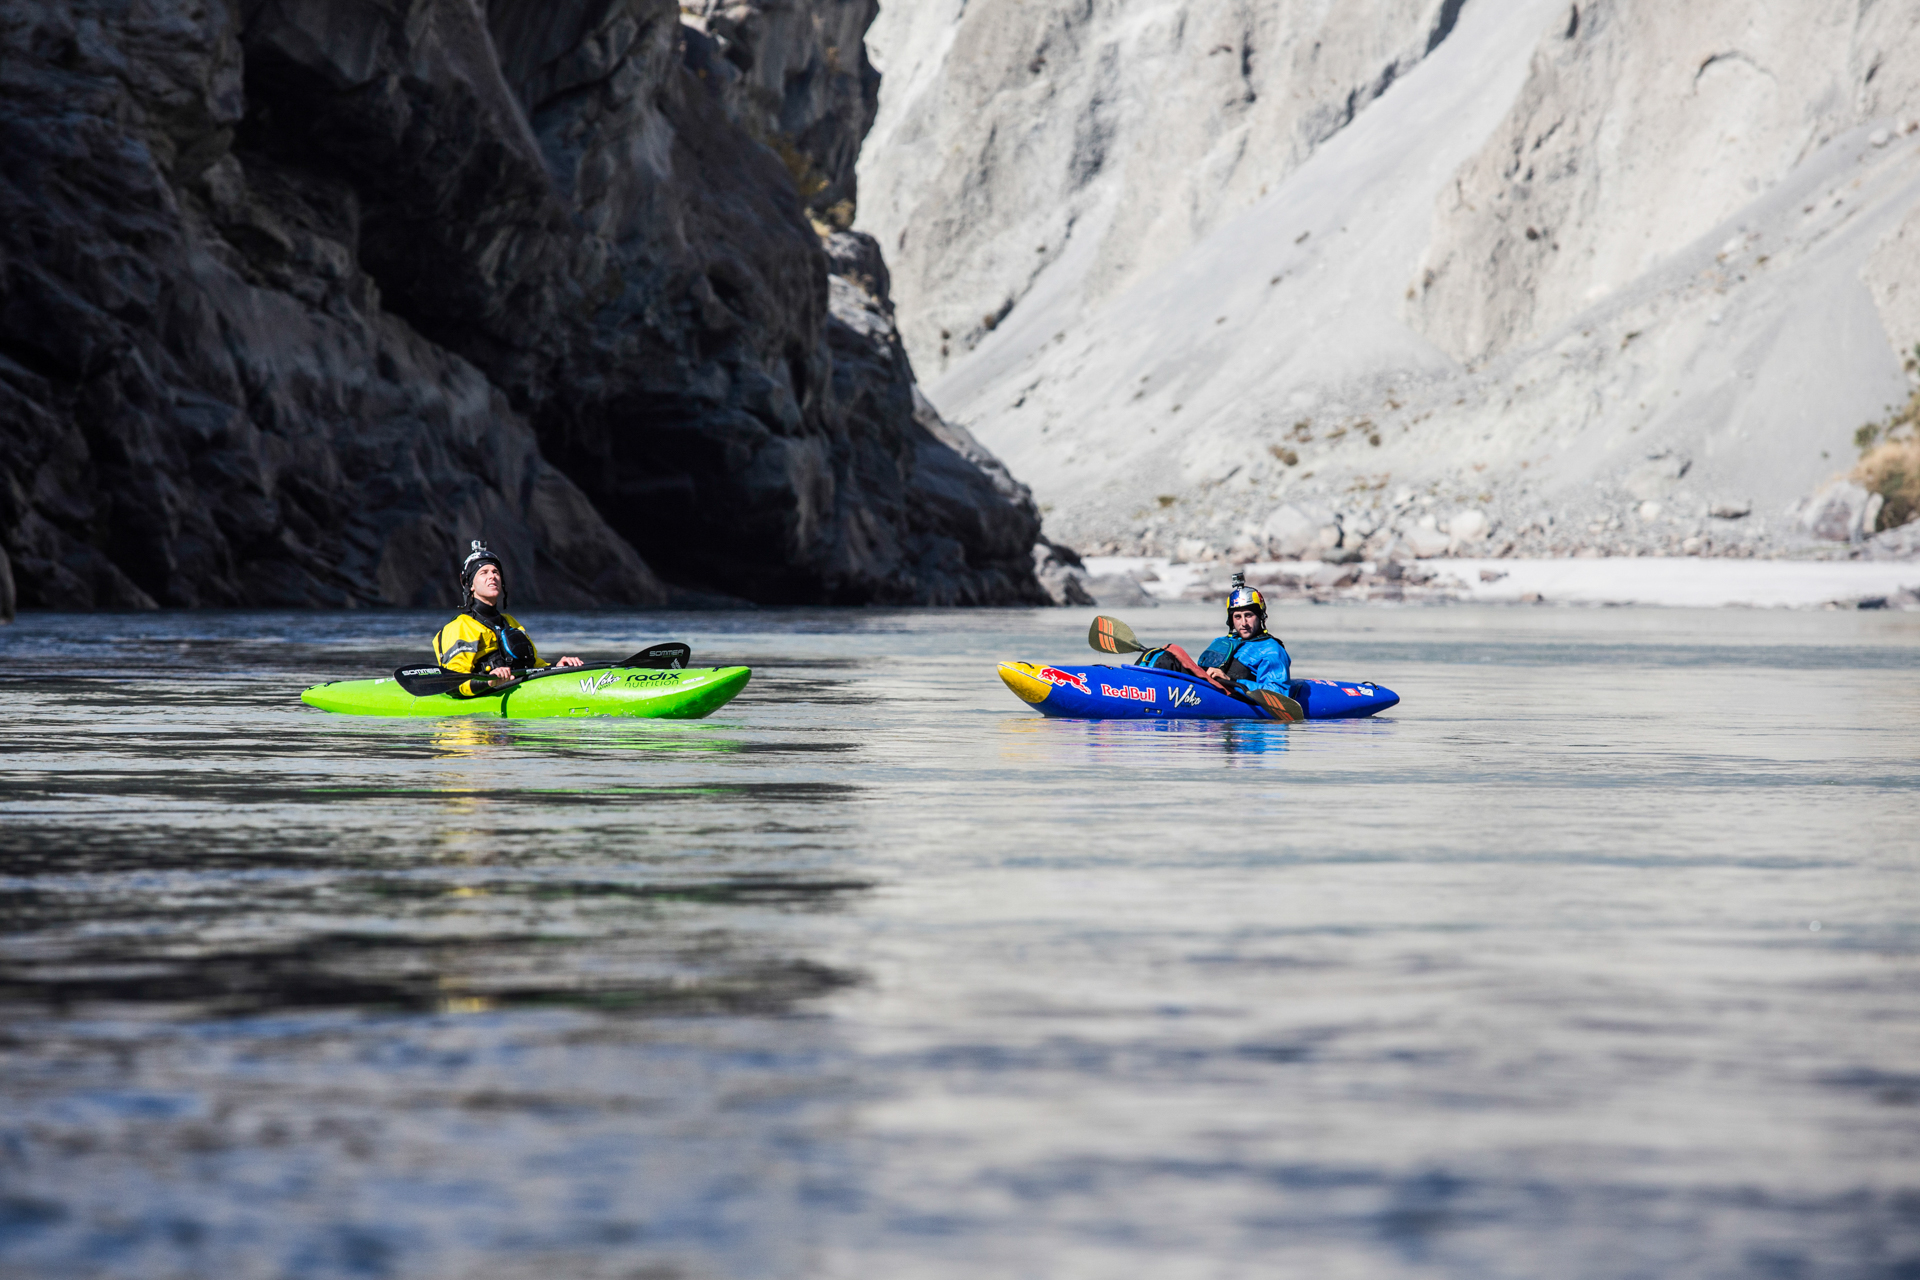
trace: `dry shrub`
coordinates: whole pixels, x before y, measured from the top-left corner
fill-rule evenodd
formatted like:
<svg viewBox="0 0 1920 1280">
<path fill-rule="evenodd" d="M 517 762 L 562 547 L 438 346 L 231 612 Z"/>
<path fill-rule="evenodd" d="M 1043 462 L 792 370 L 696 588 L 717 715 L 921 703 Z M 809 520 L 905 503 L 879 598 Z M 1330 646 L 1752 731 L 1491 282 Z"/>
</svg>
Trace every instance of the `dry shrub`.
<svg viewBox="0 0 1920 1280">
<path fill-rule="evenodd" d="M 1905 406 L 1891 413 L 1885 422 L 1864 424 L 1853 437 L 1862 456 L 1850 478 L 1885 500 L 1876 524 L 1877 531 L 1901 526 L 1920 513 L 1920 391 L 1915 391 Z M 1904 367 L 1909 374 L 1920 373 L 1920 344 L 1916 344 Z"/>
<path fill-rule="evenodd" d="M 1877 524 L 1878 529 L 1890 529 L 1905 524 L 1920 511 L 1920 440 L 1909 435 L 1873 445 L 1865 454 L 1852 473 L 1852 478 L 1870 491 L 1882 495 L 1884 502 Z"/>
</svg>

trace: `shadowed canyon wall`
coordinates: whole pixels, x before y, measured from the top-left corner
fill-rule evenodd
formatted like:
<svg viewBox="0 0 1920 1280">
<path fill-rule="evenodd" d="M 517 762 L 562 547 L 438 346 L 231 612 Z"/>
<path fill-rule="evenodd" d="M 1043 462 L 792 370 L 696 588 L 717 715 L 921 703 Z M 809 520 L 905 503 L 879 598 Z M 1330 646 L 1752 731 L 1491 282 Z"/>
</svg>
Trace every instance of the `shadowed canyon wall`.
<svg viewBox="0 0 1920 1280">
<path fill-rule="evenodd" d="M 1044 600 L 1032 574 L 1038 517 L 1024 489 L 917 403 L 876 249 L 849 231 L 854 162 L 878 86 L 860 43 L 872 0 L 714 5 L 687 20 L 669 0 L 412 0 L 99 3 L 9 5 L 0 28 L 0 537 L 20 604 L 31 607 L 426 604 L 452 601 L 456 551 L 470 535 L 503 543 L 517 602 L 552 605 L 665 604 L 680 586 L 771 602 L 983 603 Z"/>
</svg>

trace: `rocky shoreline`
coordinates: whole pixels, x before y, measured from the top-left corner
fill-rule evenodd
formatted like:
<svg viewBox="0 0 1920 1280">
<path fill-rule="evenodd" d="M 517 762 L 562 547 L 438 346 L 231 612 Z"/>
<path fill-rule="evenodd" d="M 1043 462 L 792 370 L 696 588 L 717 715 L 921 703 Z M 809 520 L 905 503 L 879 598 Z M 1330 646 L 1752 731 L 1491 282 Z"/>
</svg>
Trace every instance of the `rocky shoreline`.
<svg viewBox="0 0 1920 1280">
<path fill-rule="evenodd" d="M 1339 562 L 1324 560 L 1249 563 L 1183 562 L 1164 558 L 1089 556 L 1075 572 L 1075 583 L 1093 605 L 1112 610 L 1180 603 L 1222 604 L 1234 571 L 1265 592 L 1271 605 L 1386 604 L 1649 605 L 1691 607 L 1768 607 L 1920 610 L 1920 566 L 1908 560 L 1825 559 L 1716 561 L 1694 557 L 1633 557 L 1526 559 L 1465 558 Z"/>
<path fill-rule="evenodd" d="M 1685 459 L 1658 456 L 1627 476 L 1620 486 L 1595 486 L 1582 498 L 1561 497 L 1552 504 L 1512 494 L 1447 495 L 1440 486 L 1357 486 L 1346 495 L 1298 496 L 1269 507 L 1259 494 L 1219 484 L 1191 499 L 1166 494 L 1123 515 L 1110 506 L 1048 516 L 1050 527 L 1066 526 L 1067 536 L 1099 556 L 1164 556 L 1192 562 L 1321 559 L 1337 563 L 1403 561 L 1444 557 L 1499 558 L 1694 556 L 1747 559 L 1899 559 L 1920 557 L 1920 522 L 1875 531 L 1882 501 L 1857 483 L 1837 479 L 1773 516 L 1757 512 L 1749 498 L 1707 498 L 1684 487 Z"/>
</svg>

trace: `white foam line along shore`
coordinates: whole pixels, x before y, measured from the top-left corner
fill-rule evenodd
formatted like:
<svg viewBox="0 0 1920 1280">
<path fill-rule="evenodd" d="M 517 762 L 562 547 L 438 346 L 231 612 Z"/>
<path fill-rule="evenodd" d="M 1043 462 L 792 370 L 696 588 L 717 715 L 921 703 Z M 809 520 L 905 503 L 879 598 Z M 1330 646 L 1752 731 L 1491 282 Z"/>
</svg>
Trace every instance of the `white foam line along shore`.
<svg viewBox="0 0 1920 1280">
<path fill-rule="evenodd" d="M 1437 572 L 1436 584 L 1448 587 L 1460 600 L 1515 604 L 1532 595 L 1552 604 L 1633 604 L 1687 607 L 1811 607 L 1920 589 L 1920 564 L 1909 562 L 1755 560 L 1725 560 L 1684 557 L 1621 557 L 1565 559 L 1436 559 L 1413 562 Z M 1226 567 L 1217 563 L 1175 563 L 1164 558 L 1088 557 L 1085 569 L 1094 577 L 1136 575 L 1146 570 L 1159 580 L 1142 582 L 1143 589 L 1159 600 L 1179 600 L 1189 588 L 1221 575 Z M 1316 561 L 1276 561 L 1242 566 L 1253 576 L 1277 573 L 1306 575 L 1321 567 Z M 1482 570 L 1498 577 L 1483 581 Z"/>
</svg>

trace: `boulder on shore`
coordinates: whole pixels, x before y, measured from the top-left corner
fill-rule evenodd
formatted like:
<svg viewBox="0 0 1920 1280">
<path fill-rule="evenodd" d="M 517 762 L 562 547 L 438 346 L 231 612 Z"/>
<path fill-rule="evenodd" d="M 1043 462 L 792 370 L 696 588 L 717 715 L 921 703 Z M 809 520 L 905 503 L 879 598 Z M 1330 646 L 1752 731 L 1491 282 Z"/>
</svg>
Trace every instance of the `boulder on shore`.
<svg viewBox="0 0 1920 1280">
<path fill-rule="evenodd" d="M 1266 518 L 1261 529 L 1275 555 L 1283 559 L 1298 559 L 1340 544 L 1340 534 L 1334 513 L 1328 508 L 1315 504 L 1286 503 L 1273 510 Z"/>
<path fill-rule="evenodd" d="M 1799 518 L 1807 532 L 1817 539 L 1838 542 L 1857 542 L 1870 535 L 1883 500 L 1852 480 L 1835 480 L 1822 487 L 1809 499 Z"/>
</svg>

